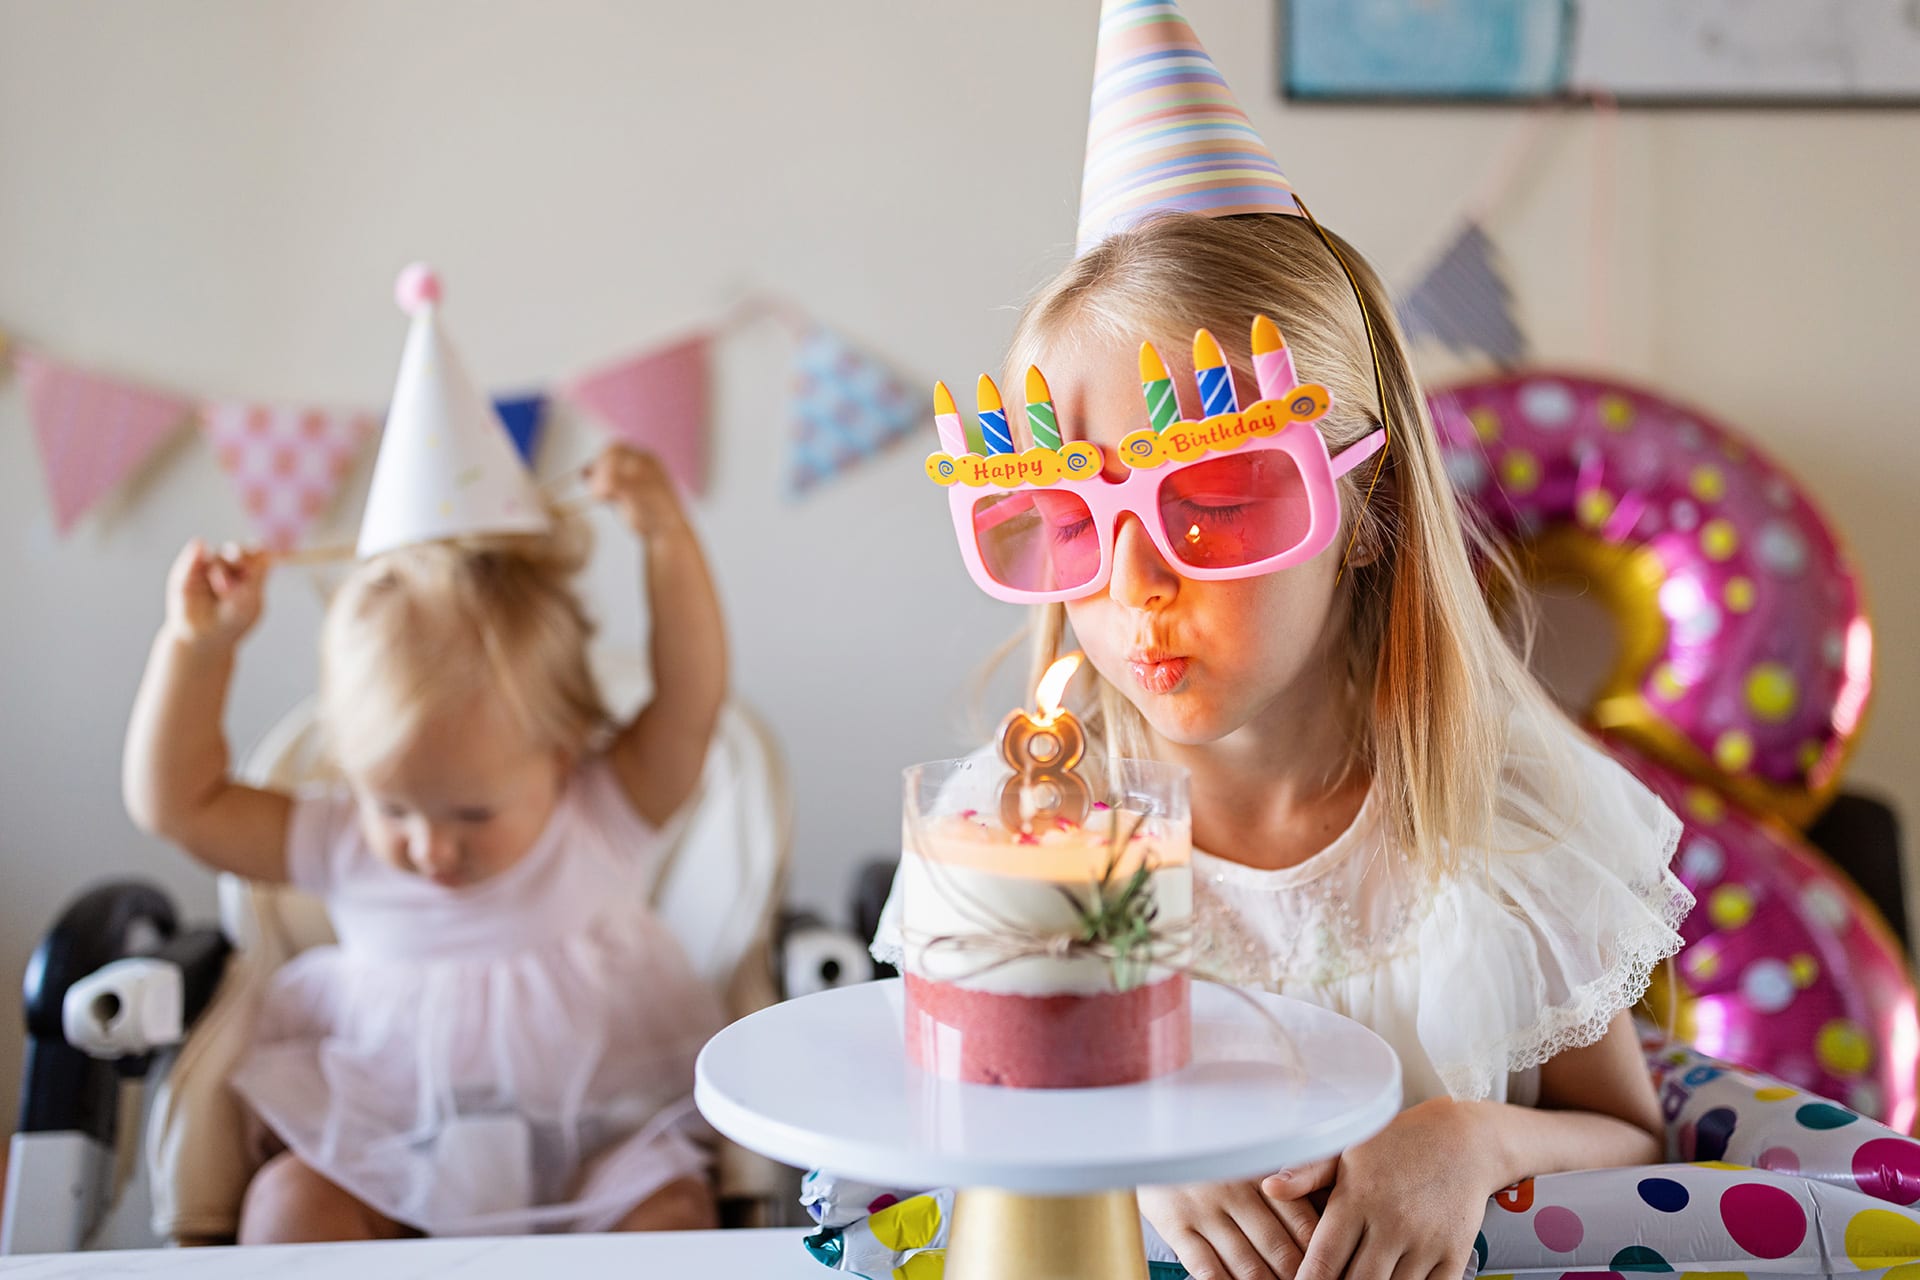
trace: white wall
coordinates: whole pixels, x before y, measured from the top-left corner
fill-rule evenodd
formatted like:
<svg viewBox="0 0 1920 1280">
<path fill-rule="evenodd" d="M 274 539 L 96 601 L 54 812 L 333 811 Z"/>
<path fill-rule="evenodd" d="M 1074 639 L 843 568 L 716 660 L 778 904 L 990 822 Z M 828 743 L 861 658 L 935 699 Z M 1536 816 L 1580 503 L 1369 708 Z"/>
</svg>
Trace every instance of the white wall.
<svg viewBox="0 0 1920 1280">
<path fill-rule="evenodd" d="M 396 268 L 424 256 L 444 272 L 452 330 L 488 386 L 537 384 L 715 315 L 751 287 L 781 289 L 923 378 L 965 378 L 996 363 L 1019 299 L 1065 259 L 1072 236 L 1095 0 L 835 0 L 831 3 L 404 2 L 0 0 L 0 324 L 74 359 L 199 392 L 379 405 L 388 391 L 404 328 L 388 297 Z M 1920 339 L 1920 122 L 1911 113 L 1628 114 L 1616 128 L 1608 313 L 1612 367 L 1691 399 L 1751 433 L 1803 477 L 1859 549 L 1881 634 L 1879 699 L 1853 780 L 1881 787 L 1920 820 L 1919 593 L 1911 573 L 1920 449 L 1910 377 Z M 715 485 L 701 516 L 725 587 L 741 694 L 767 712 L 790 746 L 800 795 L 795 896 L 837 911 L 856 860 L 895 841 L 899 767 L 966 744 L 960 713 L 978 660 L 1020 620 L 969 587 L 916 459 L 932 437 L 799 506 L 781 500 L 785 343 L 764 329 L 728 341 L 718 364 Z M 205 876 L 128 826 L 117 797 L 118 744 L 172 553 L 190 534 L 239 534 L 240 514 L 204 446 L 188 442 L 110 516 L 56 540 L 17 391 L 0 392 L 0 987 L 10 990 L 35 938 L 63 898 L 102 875 L 157 877 L 202 915 L 212 900 Z M 1284 109 L 1273 91 L 1272 6 L 1257 0 L 1188 0 L 1189 14 L 1315 211 L 1405 282 L 1518 128 L 1518 116 L 1497 110 Z M 1541 355 L 1585 363 L 1589 352 L 1589 127 L 1557 124 L 1554 156 L 1495 222 Z M 249 742 L 311 684 L 319 594 L 288 572 L 241 666 L 229 719 L 235 742 Z M 616 637 L 638 634 L 630 544 L 614 534 L 592 592 Z M 0 1108 L 12 1107 L 17 1017 L 0 994 Z M 551 439 L 544 460 L 557 469 L 591 448 L 580 432 Z"/>
</svg>

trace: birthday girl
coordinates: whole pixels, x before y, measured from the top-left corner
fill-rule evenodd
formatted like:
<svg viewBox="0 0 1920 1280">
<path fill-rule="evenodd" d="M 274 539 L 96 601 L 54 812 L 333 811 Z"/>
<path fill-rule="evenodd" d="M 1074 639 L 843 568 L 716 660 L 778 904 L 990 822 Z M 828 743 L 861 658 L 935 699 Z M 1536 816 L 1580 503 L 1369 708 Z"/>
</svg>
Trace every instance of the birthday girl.
<svg viewBox="0 0 1920 1280">
<path fill-rule="evenodd" d="M 1073 639 L 1100 677 L 1092 726 L 1111 752 L 1178 763 L 1191 771 L 1195 968 L 1209 976 L 1306 1000 L 1357 1019 L 1389 1041 L 1403 1062 L 1405 1109 L 1380 1135 L 1321 1163 L 1239 1183 L 1142 1188 L 1141 1205 L 1163 1248 L 1198 1276 L 1454 1280 L 1468 1270 L 1488 1195 L 1529 1175 L 1657 1160 L 1662 1121 L 1629 1014 L 1693 900 L 1668 869 L 1681 828 L 1675 816 L 1557 712 L 1490 611 L 1477 571 L 1504 567 L 1463 525 L 1386 291 L 1364 258 L 1308 216 L 1171 0 L 1108 0 L 1104 7 L 1078 257 L 1027 305 L 1010 346 L 1008 377 L 1043 369 L 1063 439 L 1099 445 L 1108 482 L 1127 481 L 1122 439 L 1232 410 L 1244 389 L 1285 402 L 1297 382 L 1327 388 L 1331 410 L 1283 432 L 1290 449 L 1236 447 L 1159 465 L 1103 520 L 1068 487 L 1034 491 L 1034 519 L 959 521 L 977 583 L 998 598 L 1033 602 L 1036 671 Z M 875 954 L 897 961 L 901 938 L 889 918 Z"/>
</svg>

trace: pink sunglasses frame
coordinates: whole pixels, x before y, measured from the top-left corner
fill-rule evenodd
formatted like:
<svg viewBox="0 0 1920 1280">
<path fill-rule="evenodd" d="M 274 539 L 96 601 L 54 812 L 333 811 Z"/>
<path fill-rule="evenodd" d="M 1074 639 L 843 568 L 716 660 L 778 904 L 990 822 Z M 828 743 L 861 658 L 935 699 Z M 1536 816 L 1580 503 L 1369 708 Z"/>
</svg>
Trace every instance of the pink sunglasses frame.
<svg viewBox="0 0 1920 1280">
<path fill-rule="evenodd" d="M 1129 512 L 1137 518 L 1160 554 L 1182 577 L 1202 581 L 1223 581 L 1262 576 L 1308 561 L 1328 548 L 1340 525 L 1340 506 L 1336 481 L 1378 451 L 1386 441 L 1386 428 L 1378 428 L 1333 457 L 1314 421 L 1292 422 L 1276 435 L 1249 442 L 1226 453 L 1211 453 L 1188 462 L 1134 470 L 1122 481 L 1108 481 L 1100 473 L 1084 479 L 1063 479 L 1047 485 L 1024 483 L 1008 489 L 954 483 L 949 489 L 950 511 L 963 560 L 975 583 L 990 596 L 1009 603 L 1034 604 L 1085 598 L 1106 589 L 1113 568 L 1118 516 Z M 1287 452 L 1299 470 L 1308 501 L 1309 527 L 1304 540 L 1284 552 L 1241 566 L 1208 569 L 1187 564 L 1174 550 L 1159 510 L 1158 491 L 1166 480 L 1196 466 L 1226 457 L 1250 456 L 1263 451 Z M 1031 491 L 1061 491 L 1076 493 L 1089 509 L 1100 537 L 1100 567 L 1092 579 L 1076 587 L 1046 591 L 1023 590 L 1000 583 L 985 568 L 971 512 L 979 498 Z"/>
</svg>

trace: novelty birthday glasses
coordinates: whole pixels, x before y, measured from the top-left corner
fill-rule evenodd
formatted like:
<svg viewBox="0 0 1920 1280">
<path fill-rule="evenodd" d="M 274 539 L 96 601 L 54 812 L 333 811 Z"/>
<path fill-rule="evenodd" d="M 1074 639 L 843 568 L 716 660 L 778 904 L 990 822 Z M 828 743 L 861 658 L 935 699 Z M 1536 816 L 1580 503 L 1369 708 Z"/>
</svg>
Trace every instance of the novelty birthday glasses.
<svg viewBox="0 0 1920 1280">
<path fill-rule="evenodd" d="M 1020 604 L 1071 600 L 1099 593 L 1110 579 L 1119 516 L 1132 512 L 1164 558 L 1188 579 L 1225 580 L 1258 576 L 1304 562 L 1326 550 L 1342 524 L 1336 481 L 1387 443 L 1383 427 L 1331 458 L 1316 423 L 1330 410 L 1331 398 L 1324 386 L 1298 384 L 1289 350 L 1274 322 L 1260 316 L 1251 332 L 1259 401 L 1241 410 L 1229 369 L 1215 339 L 1203 329 L 1194 338 L 1194 359 L 1203 420 L 1182 421 L 1171 378 L 1151 343 L 1141 347 L 1140 368 L 1149 426 L 1126 435 L 1116 452 L 1130 472 L 1118 482 L 1104 479 L 1101 450 L 1085 440 L 1063 444 L 1049 390 L 1038 369 L 1028 370 L 1026 417 L 1035 447 L 1016 452 L 1004 406 L 990 378 L 979 380 L 979 448 L 972 447 L 952 397 L 943 384 L 935 386 L 936 425 L 944 449 L 927 459 L 928 477 L 949 489 L 951 512 L 963 557 L 977 585 L 998 599 Z"/>
</svg>

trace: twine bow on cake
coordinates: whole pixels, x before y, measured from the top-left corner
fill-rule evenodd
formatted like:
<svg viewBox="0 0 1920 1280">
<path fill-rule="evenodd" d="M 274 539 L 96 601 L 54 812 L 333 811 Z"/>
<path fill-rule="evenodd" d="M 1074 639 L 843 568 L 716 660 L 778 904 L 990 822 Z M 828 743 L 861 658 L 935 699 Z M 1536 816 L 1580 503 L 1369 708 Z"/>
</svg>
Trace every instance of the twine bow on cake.
<svg viewBox="0 0 1920 1280">
<path fill-rule="evenodd" d="M 1116 820 L 1106 863 L 1099 878 L 1083 886 L 1055 885 L 1077 917 L 1074 927 L 1050 929 L 1011 919 L 966 890 L 937 859 L 921 858 L 931 882 L 975 931 L 930 933 L 902 926 L 902 939 L 909 953 L 980 957 L 980 964 L 940 974 L 939 981 L 969 982 L 1024 960 L 1099 960 L 1111 968 L 1115 992 L 1125 992 L 1142 983 L 1152 970 L 1216 985 L 1250 1007 L 1269 1034 L 1269 1045 L 1279 1051 L 1279 1065 L 1294 1082 L 1304 1078 L 1304 1061 L 1282 1023 L 1254 995 L 1191 962 L 1192 920 L 1162 924 L 1151 878 L 1160 865 L 1143 859 L 1116 888 L 1122 856 L 1146 818 L 1137 812 L 1125 828 Z M 917 837 L 920 824 L 910 820 L 910 829 Z"/>
</svg>

